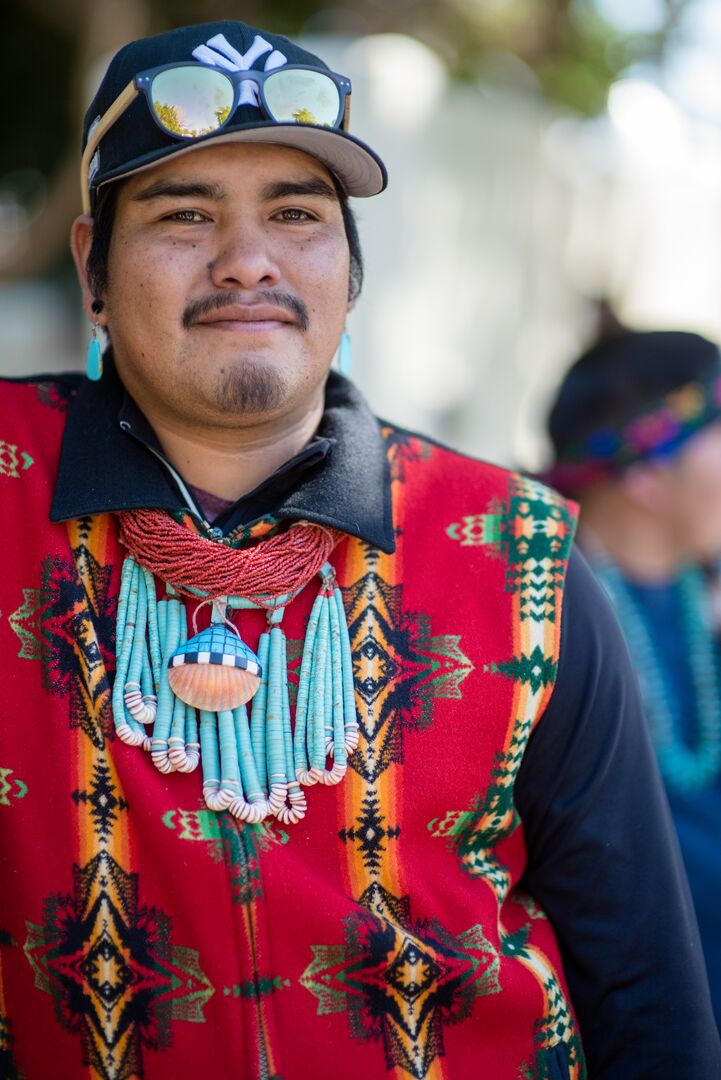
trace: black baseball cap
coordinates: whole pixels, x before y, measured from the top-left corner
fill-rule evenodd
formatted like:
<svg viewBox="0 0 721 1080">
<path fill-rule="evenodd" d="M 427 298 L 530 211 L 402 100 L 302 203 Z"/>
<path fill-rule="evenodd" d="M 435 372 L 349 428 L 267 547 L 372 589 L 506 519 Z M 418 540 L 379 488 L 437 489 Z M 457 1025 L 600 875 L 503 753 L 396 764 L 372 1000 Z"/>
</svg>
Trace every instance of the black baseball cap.
<svg viewBox="0 0 721 1080">
<path fill-rule="evenodd" d="M 343 130 L 306 124 L 280 123 L 267 119 L 256 104 L 240 104 L 229 122 L 219 131 L 181 142 L 162 131 L 153 119 L 143 94 L 137 95 L 104 134 L 88 166 L 90 206 L 94 207 L 99 186 L 149 167 L 170 155 L 188 153 L 209 144 L 238 141 L 277 144 L 302 150 L 320 161 L 337 178 L 347 195 L 368 196 L 382 192 L 388 180 L 385 165 L 375 152 L 361 141 Z M 115 54 L 87 111 L 83 127 L 83 150 L 96 124 L 138 73 L 167 64 L 201 62 L 235 66 L 235 70 L 263 70 L 288 64 L 330 69 L 322 60 L 285 38 L 233 21 L 225 20 L 180 28 L 128 43 Z"/>
</svg>

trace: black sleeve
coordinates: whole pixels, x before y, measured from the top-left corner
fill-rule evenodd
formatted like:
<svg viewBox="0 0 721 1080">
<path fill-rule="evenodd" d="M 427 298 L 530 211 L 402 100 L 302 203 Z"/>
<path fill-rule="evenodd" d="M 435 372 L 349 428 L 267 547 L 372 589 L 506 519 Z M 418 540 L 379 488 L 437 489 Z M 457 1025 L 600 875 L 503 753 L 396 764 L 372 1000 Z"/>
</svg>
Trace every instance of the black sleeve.
<svg viewBox="0 0 721 1080">
<path fill-rule="evenodd" d="M 708 1080 L 721 1077 L 721 1047 L 712 1013 L 697 926 L 671 818 L 642 715 L 637 683 L 615 615 L 583 558 L 575 551 L 570 562 L 564 605 L 557 683 L 546 711 L 532 735 L 516 782 L 516 804 L 524 825 L 528 854 L 527 870 L 521 883 L 539 902 L 555 927 L 571 996 L 581 1030 L 591 1080 Z"/>
</svg>

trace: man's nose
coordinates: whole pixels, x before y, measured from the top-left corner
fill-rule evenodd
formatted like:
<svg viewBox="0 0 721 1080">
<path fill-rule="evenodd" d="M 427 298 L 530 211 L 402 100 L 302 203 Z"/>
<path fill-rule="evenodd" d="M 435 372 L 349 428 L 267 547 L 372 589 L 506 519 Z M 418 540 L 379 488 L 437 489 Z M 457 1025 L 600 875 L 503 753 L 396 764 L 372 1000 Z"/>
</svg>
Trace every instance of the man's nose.
<svg viewBox="0 0 721 1080">
<path fill-rule="evenodd" d="M 280 279 L 280 270 L 271 250 L 268 238 L 264 231 L 256 226 L 244 224 L 226 230 L 220 237 L 215 257 L 208 264 L 212 284 L 219 288 L 227 287 L 249 289 L 261 286 L 267 287 L 277 285 Z"/>
</svg>

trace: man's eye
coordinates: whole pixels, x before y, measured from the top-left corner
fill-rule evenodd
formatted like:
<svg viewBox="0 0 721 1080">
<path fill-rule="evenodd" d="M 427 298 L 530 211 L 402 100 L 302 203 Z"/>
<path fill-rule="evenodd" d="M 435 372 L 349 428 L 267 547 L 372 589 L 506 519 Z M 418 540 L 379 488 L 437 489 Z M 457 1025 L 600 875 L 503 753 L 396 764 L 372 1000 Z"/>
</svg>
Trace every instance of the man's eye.
<svg viewBox="0 0 721 1080">
<path fill-rule="evenodd" d="M 289 222 L 308 221 L 316 220 L 309 212 L 298 208 L 285 208 L 276 215 L 280 220 Z"/>
<path fill-rule="evenodd" d="M 205 216 L 200 211 L 189 209 L 179 210 L 167 215 L 166 220 L 190 223 L 199 223 L 206 220 Z"/>
</svg>

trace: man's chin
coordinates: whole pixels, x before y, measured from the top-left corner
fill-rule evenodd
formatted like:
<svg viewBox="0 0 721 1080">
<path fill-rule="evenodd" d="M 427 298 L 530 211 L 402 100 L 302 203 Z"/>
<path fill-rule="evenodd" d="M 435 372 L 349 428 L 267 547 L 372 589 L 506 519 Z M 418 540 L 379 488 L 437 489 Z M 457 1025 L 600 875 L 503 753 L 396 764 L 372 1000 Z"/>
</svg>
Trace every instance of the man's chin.
<svg viewBox="0 0 721 1080">
<path fill-rule="evenodd" d="M 221 372 L 216 385 L 215 400 L 216 407 L 224 413 L 233 414 L 241 412 L 257 415 L 263 415 L 274 412 L 283 406 L 288 392 L 285 379 L 270 366 L 252 365 L 242 365 Z"/>
</svg>

